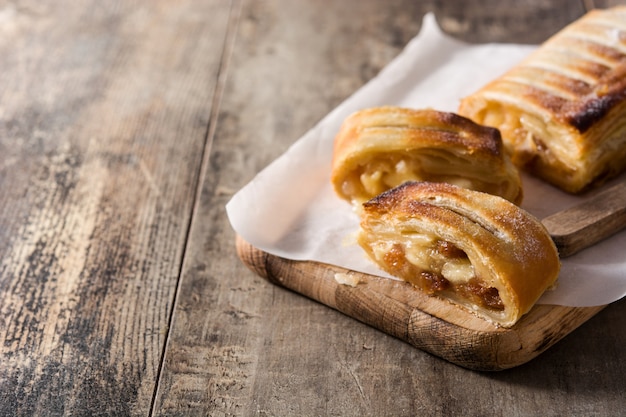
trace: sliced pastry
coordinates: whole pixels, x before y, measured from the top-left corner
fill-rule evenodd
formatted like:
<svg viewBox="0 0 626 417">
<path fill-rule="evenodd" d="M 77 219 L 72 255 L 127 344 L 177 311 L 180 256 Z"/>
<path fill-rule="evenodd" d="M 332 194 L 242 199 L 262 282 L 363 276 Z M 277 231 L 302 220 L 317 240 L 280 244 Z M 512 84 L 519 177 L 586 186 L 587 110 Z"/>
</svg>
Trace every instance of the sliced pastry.
<svg viewBox="0 0 626 417">
<path fill-rule="evenodd" d="M 447 182 L 463 187 L 500 196 L 518 204 L 523 199 L 519 172 L 505 153 L 499 130 L 479 125 L 466 118 L 455 114 L 428 109 L 420 110 L 388 106 L 363 110 L 353 114 L 345 120 L 335 139 L 331 178 L 335 191 L 341 198 L 358 205 L 389 189 L 411 180 L 416 181 Z"/>
<path fill-rule="evenodd" d="M 499 128 L 507 150 L 515 164 L 570 193 L 577 193 L 598 185 L 626 169 L 626 6 L 602 10 L 593 10 L 550 38 L 526 59 L 503 75 L 462 100 L 458 112 L 478 123 Z"/>
<path fill-rule="evenodd" d="M 536 302 L 545 290 L 555 285 L 560 269 L 560 262 L 557 250 L 545 227 L 529 213 L 501 197 L 475 191 L 444 183 L 407 182 L 376 197 L 363 205 L 358 242 L 373 261 L 383 270 L 391 275 L 411 283 L 428 294 L 444 298 L 495 324 L 506 327 L 514 325 Z"/>
</svg>

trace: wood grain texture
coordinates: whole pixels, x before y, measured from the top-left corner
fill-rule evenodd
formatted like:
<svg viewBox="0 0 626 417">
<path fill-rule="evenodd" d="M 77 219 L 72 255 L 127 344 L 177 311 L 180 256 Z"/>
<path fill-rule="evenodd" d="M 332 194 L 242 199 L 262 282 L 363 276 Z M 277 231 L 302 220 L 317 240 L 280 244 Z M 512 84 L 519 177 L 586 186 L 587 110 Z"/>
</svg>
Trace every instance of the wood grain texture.
<svg viewBox="0 0 626 417">
<path fill-rule="evenodd" d="M 435 9 L 438 22 L 444 31 L 453 36 L 469 42 L 477 43 L 486 42 L 506 42 L 539 44 L 567 24 L 581 16 L 593 5 L 587 5 L 581 0 L 526 0 L 522 1 L 506 0 L 467 0 L 463 1 L 435 0 Z"/>
<path fill-rule="evenodd" d="M 320 314 L 316 309 L 285 297 L 259 278 L 252 278 L 248 269 L 238 260 L 233 243 L 234 235 L 226 217 L 224 206 L 236 190 L 282 153 L 290 144 L 385 66 L 419 30 L 424 4 L 393 0 L 382 7 L 379 1 L 360 1 L 333 2 L 243 1 L 223 98 L 221 103 L 209 166 L 198 211 L 191 232 L 188 259 L 184 268 L 179 303 L 176 307 L 171 341 L 166 356 L 166 365 L 156 405 L 157 415 L 171 415 L 184 408 L 186 415 L 254 415 L 265 406 L 257 403 L 274 370 L 264 368 L 279 361 L 279 355 L 308 354 L 307 349 L 295 347 L 291 353 L 275 351 L 268 344 L 281 344 L 270 336 L 275 326 L 272 321 L 275 312 L 297 309 L 309 327 L 326 333 L 315 316 Z M 294 415 L 295 409 L 272 409 L 271 415 Z M 316 401 L 317 385 L 306 388 L 311 391 L 303 401 Z M 306 373 L 302 370 L 291 376 L 305 383 Z M 306 416 L 315 412 L 307 406 L 302 410 Z M 348 384 L 352 381 L 349 374 L 341 380 Z M 325 321 L 328 313 L 322 311 L 320 320 Z M 276 381 L 271 383 L 290 385 L 288 381 Z M 310 373 L 325 372 L 321 368 Z"/>
<path fill-rule="evenodd" d="M 385 66 L 419 30 L 422 12 L 435 8 L 433 3 L 405 1 L 302 1 L 269 0 L 265 1 L 242 1 L 223 97 L 220 103 L 209 165 L 192 228 L 172 330 L 155 409 L 155 415 L 361 416 L 458 415 L 611 415 L 625 406 L 620 382 L 626 369 L 623 347 L 626 335 L 615 326 L 626 311 L 626 302 L 611 305 L 529 363 L 496 373 L 476 372 L 451 364 L 321 304 L 265 281 L 238 260 L 234 245 L 235 236 L 225 215 L 224 206 L 233 194 L 332 109 Z M 569 19 L 568 13 L 553 9 L 547 19 L 560 26 Z M 517 33 L 517 41 L 539 36 L 528 21 L 526 33 Z M 540 31 L 557 30 L 546 25 Z M 479 9 L 465 12 L 480 14 Z"/>
<path fill-rule="evenodd" d="M 596 8 L 607 8 L 626 4 L 625 0 L 583 0 L 584 7 L 589 10 Z"/>
<path fill-rule="evenodd" d="M 145 415 L 149 412 L 169 324 L 197 184 L 213 92 L 226 29 L 218 15 L 228 16 L 229 6 L 227 2 L 149 2 L 3 2 L 0 7 L 0 80 L 0 297 L 0 415 Z M 213 25 L 204 25 L 206 15 L 216 15 Z"/>
<path fill-rule="evenodd" d="M 561 257 L 570 256 L 607 238 L 622 230 L 626 225 L 626 183 L 621 182 L 594 194 L 588 197 L 583 203 L 552 215 L 542 220 L 557 246 Z"/>
<path fill-rule="evenodd" d="M 626 408 L 623 392 L 626 333 L 617 325 L 626 314 L 626 302 L 612 304 L 529 363 L 497 373 L 474 372 L 449 363 L 323 305 L 267 282 L 239 261 L 224 206 L 231 196 L 337 105 L 375 75 L 418 33 L 424 12 L 439 9 L 439 20 L 452 13 L 447 30 L 460 38 L 477 41 L 496 40 L 531 41 L 556 30 L 579 12 L 580 2 L 555 1 L 553 10 L 533 0 L 515 2 L 516 21 L 507 8 L 470 8 L 464 1 L 356 0 L 210 0 L 54 1 L 0 0 L 0 415 L 304 416 L 467 415 L 616 415 Z M 412 316 L 416 328 L 421 316 Z"/>
<path fill-rule="evenodd" d="M 255 248 L 238 236 L 236 243 L 239 258 L 252 270 L 273 283 L 289 289 L 328 306 L 421 349 L 468 369 L 488 371 L 494 371 L 512 368 L 523 364 L 533 359 L 602 310 L 605 306 L 582 308 L 540 305 L 536 306 L 511 328 L 499 328 L 437 297 L 430 297 L 415 289 L 408 283 L 381 278 L 319 263 L 288 260 L 265 253 Z M 354 282 L 351 286 L 337 282 L 337 274 L 349 275 Z"/>
</svg>

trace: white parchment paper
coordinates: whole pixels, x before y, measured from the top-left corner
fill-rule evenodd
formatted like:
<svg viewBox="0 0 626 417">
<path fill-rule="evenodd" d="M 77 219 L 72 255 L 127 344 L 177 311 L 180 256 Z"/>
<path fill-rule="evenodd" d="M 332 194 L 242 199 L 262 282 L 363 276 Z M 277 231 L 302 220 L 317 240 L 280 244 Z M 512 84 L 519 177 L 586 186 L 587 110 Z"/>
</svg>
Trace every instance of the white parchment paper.
<svg viewBox="0 0 626 417">
<path fill-rule="evenodd" d="M 460 99 L 474 91 L 518 62 L 536 47 L 525 45 L 503 44 L 470 45 L 446 36 L 439 29 L 432 14 L 425 16 L 421 32 L 406 47 L 403 52 L 366 85 L 357 91 L 296 142 L 282 155 L 233 196 L 226 208 L 229 219 L 235 231 L 254 246 L 269 253 L 290 259 L 317 261 L 380 276 L 388 276 L 366 259 L 363 250 L 350 239 L 358 228 L 358 218 L 348 203 L 337 198 L 330 185 L 330 166 L 334 138 L 343 120 L 352 112 L 365 108 L 386 105 L 395 105 L 416 108 L 432 108 L 444 111 L 456 111 Z M 622 232 L 563 261 L 558 288 L 545 294 L 539 303 L 572 306 L 591 306 L 607 304 L 626 296 L 626 232 Z M 581 202 L 581 198 L 566 194 L 534 178 L 523 176 L 524 200 L 522 207 L 541 218 Z M 616 181 L 625 181 L 625 175 Z"/>
</svg>

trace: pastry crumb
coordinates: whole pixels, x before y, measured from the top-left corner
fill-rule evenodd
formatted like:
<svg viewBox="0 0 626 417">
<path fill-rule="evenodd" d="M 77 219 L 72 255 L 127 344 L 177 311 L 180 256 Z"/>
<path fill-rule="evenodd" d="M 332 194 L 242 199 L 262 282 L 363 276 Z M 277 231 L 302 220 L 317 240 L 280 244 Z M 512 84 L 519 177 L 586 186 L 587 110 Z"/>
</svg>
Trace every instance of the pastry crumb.
<svg viewBox="0 0 626 417">
<path fill-rule="evenodd" d="M 345 273 L 335 273 L 334 277 L 337 283 L 341 284 L 342 285 L 347 285 L 352 287 L 356 287 L 357 286 L 359 282 L 359 278 L 357 276 Z"/>
</svg>

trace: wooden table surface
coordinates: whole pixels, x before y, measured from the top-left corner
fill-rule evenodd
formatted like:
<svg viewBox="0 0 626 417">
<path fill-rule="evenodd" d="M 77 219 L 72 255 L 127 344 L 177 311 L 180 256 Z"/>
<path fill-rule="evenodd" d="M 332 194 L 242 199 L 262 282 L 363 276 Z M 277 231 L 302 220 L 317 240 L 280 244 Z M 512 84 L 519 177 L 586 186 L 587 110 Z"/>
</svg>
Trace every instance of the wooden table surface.
<svg viewBox="0 0 626 417">
<path fill-rule="evenodd" d="M 223 208 L 232 195 L 331 110 L 379 72 L 419 31 L 423 14 L 433 10 L 446 33 L 472 42 L 499 41 L 538 43 L 589 8 L 607 6 L 618 2 L 559 0 L 498 1 L 322 0 L 236 0 L 36 1 L 0 1 L 0 415 L 183 416 L 393 416 L 406 415 L 607 416 L 626 415 L 625 301 L 615 302 L 535 360 L 511 370 L 488 373 L 470 371 L 423 352 L 322 305 L 271 284 L 249 271 L 235 255 L 235 236 Z"/>
</svg>

